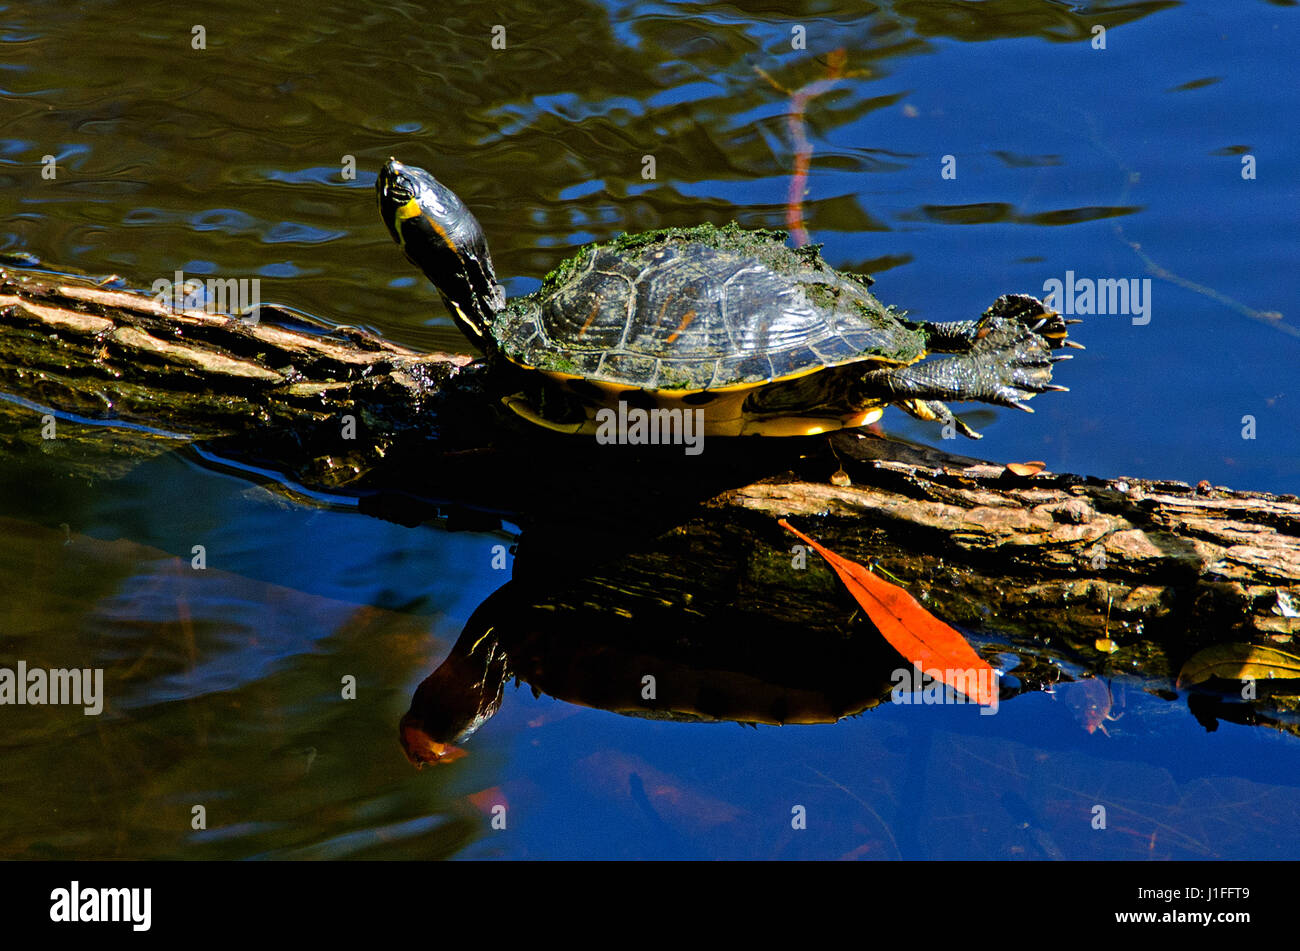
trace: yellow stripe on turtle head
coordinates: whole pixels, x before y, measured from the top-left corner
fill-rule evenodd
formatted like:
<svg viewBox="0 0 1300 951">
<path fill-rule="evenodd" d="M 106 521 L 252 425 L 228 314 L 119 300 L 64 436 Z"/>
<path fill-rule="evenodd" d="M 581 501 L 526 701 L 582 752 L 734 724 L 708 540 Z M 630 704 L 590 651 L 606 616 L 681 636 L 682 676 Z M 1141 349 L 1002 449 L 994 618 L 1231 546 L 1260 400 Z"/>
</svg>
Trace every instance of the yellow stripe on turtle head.
<svg viewBox="0 0 1300 951">
<path fill-rule="evenodd" d="M 413 198 L 394 209 L 392 213 L 392 230 L 400 247 L 405 248 L 405 237 L 401 226 L 403 222 L 420 216 L 423 212 L 417 199 Z"/>
<path fill-rule="evenodd" d="M 454 311 L 456 316 L 474 331 L 481 336 L 485 336 L 486 332 L 484 327 L 479 321 L 472 319 L 458 303 L 451 299 L 444 296 L 443 299 L 448 308 Z"/>
</svg>

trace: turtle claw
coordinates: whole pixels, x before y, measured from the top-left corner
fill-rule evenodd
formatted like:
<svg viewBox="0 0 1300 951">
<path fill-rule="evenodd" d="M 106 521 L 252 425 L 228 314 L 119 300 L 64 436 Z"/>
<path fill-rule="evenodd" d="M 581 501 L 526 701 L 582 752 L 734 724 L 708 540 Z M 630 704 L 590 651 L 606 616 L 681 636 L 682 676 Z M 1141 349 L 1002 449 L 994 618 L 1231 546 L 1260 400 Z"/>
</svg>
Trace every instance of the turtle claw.
<svg viewBox="0 0 1300 951">
<path fill-rule="evenodd" d="M 1063 346 L 1069 348 L 1081 350 L 1086 350 L 1086 347 L 1082 344 L 1072 340 L 1063 340 Z"/>
<path fill-rule="evenodd" d="M 1049 305 L 1030 295 L 1014 294 L 1001 296 L 985 313 L 984 319 L 997 318 L 1017 321 L 1030 332 L 1036 334 L 1052 349 L 1066 347 L 1083 350 L 1083 346 L 1067 339 L 1067 326 L 1083 322 L 1077 318 L 1065 318 Z"/>
</svg>

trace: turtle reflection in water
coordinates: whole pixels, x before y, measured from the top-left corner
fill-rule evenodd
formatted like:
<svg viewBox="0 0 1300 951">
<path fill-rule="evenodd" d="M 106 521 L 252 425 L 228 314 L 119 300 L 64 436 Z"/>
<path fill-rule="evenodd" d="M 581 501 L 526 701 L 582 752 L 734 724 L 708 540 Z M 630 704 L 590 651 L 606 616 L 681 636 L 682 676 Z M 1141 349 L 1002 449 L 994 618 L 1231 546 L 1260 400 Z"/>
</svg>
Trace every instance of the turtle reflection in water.
<svg viewBox="0 0 1300 951">
<path fill-rule="evenodd" d="M 497 280 L 482 228 L 461 200 L 428 172 L 390 159 L 379 173 L 376 186 L 382 218 L 408 258 L 435 284 L 459 329 L 510 379 L 503 402 L 516 414 L 542 427 L 568 433 L 598 434 L 609 414 L 630 406 L 701 418 L 704 436 L 808 435 L 870 424 L 891 404 L 976 438 L 942 401 L 978 401 L 1031 411 L 1025 402 L 1041 391 L 1066 389 L 1051 383 L 1054 349 L 1078 345 L 1066 340 L 1066 320 L 1032 296 L 1001 296 L 978 319 L 946 323 L 914 321 L 880 303 L 869 291 L 870 278 L 838 272 L 823 262 L 816 247 L 788 248 L 785 232 L 708 225 L 652 231 L 585 246 L 546 277 L 539 292 L 508 302 Z M 944 360 L 926 359 L 933 353 L 951 354 Z"/>
<path fill-rule="evenodd" d="M 496 713 L 502 702 L 506 680 L 514 678 L 530 685 L 535 695 L 543 693 L 567 702 L 632 716 L 682 721 L 780 725 L 833 723 L 886 701 L 896 681 L 892 673 L 905 662 L 870 629 L 846 632 L 837 618 L 796 624 L 766 620 L 754 612 L 695 614 L 652 597 L 611 603 L 605 586 L 579 584 L 560 596 L 528 596 L 517 582 L 508 582 L 476 609 L 447 659 L 418 687 L 400 726 L 400 739 L 410 761 L 420 766 L 442 759 Z"/>
</svg>

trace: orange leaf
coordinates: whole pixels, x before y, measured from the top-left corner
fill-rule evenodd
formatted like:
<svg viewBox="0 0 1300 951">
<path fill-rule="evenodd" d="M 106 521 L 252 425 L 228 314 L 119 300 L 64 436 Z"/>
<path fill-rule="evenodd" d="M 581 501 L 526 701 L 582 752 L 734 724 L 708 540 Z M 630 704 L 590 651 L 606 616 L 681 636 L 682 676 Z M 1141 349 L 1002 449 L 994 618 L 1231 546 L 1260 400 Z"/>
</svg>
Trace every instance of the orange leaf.
<svg viewBox="0 0 1300 951">
<path fill-rule="evenodd" d="M 829 563 L 889 644 L 928 676 L 935 676 L 944 683 L 981 704 L 992 704 L 996 698 L 995 674 L 991 666 L 978 655 L 960 633 L 928 612 L 904 589 L 884 581 L 863 566 L 839 555 L 816 542 L 782 519 L 777 523 L 811 546 Z M 972 679 L 975 685 L 973 697 L 970 691 Z"/>
<path fill-rule="evenodd" d="M 506 799 L 501 789 L 494 786 L 468 795 L 467 798 L 470 803 L 481 812 L 488 815 L 492 815 L 494 807 L 499 806 L 507 807 Z"/>
<path fill-rule="evenodd" d="M 1047 465 L 1041 461 L 1030 461 L 1022 463 L 1007 463 L 1005 468 L 1013 474 L 1022 477 L 1027 477 L 1032 476 L 1044 470 Z"/>
</svg>

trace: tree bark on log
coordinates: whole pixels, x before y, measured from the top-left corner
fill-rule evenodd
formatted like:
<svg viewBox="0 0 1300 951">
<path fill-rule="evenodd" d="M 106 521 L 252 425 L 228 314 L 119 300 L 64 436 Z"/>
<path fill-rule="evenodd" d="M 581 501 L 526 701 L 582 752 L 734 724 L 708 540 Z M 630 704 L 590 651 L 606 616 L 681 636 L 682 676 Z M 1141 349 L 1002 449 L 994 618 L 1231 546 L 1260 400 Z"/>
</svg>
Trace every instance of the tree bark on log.
<svg viewBox="0 0 1300 951">
<path fill-rule="evenodd" d="M 177 313 L 147 296 L 15 269 L 0 269 L 0 453 L 60 452 L 69 468 L 102 477 L 179 446 L 195 446 L 207 459 L 276 476 L 286 487 L 355 495 L 371 514 L 413 524 L 439 513 L 469 520 L 505 518 L 526 528 L 516 572 L 553 572 L 556 552 L 583 566 L 678 534 L 726 539 L 755 570 L 763 546 L 784 554 L 793 543 L 774 523 L 785 516 L 846 557 L 887 568 L 945 618 L 975 627 L 993 614 L 1001 631 L 1038 636 L 1050 631 L 1087 655 L 1101 636 L 1148 645 L 1155 630 L 1184 641 L 1179 657 L 1198 645 L 1231 639 L 1288 648 L 1300 625 L 1300 498 L 1178 482 L 1054 474 L 1016 475 L 1005 467 L 852 431 L 805 439 L 713 440 L 701 456 L 685 457 L 679 447 L 608 447 L 539 430 L 501 408 L 500 374 L 466 356 L 418 352 L 356 328 L 334 327 L 266 306 L 255 321 L 194 310 Z M 1152 675 L 1176 673 L 1174 651 L 1147 647 L 1133 657 Z M 851 484 L 831 484 L 840 469 Z"/>
</svg>

